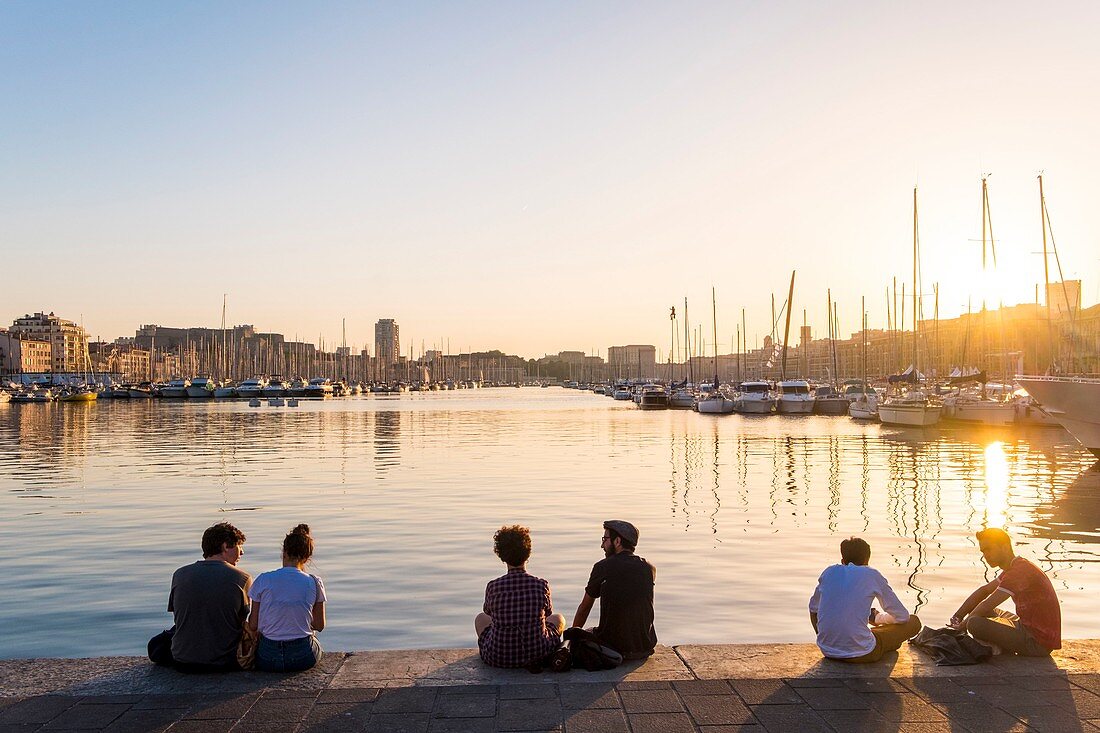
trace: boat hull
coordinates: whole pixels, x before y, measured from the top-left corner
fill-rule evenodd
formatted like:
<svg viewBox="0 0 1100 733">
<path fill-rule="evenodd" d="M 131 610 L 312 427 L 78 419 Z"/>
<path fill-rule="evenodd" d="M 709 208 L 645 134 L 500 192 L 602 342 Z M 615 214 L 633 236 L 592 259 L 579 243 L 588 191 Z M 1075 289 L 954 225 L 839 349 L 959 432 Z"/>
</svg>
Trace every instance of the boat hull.
<svg viewBox="0 0 1100 733">
<path fill-rule="evenodd" d="M 692 394 L 684 392 L 676 392 L 669 399 L 669 407 L 679 409 L 692 409 L 695 405 L 695 400 Z"/>
<path fill-rule="evenodd" d="M 953 403 L 948 403 L 945 398 L 944 413 L 944 418 L 956 421 L 992 425 L 1012 425 L 1016 420 L 1016 410 L 1013 404 L 988 401 L 961 401 Z"/>
<path fill-rule="evenodd" d="M 203 387 L 189 386 L 186 390 L 187 397 L 197 399 L 214 398 L 214 390 Z"/>
<path fill-rule="evenodd" d="M 814 406 L 814 413 L 822 415 L 837 416 L 849 414 L 850 403 L 846 398 L 840 397 L 835 398 L 824 398 L 816 400 Z"/>
<path fill-rule="evenodd" d="M 1021 378 L 1017 381 L 1042 405 L 1043 409 L 1085 447 L 1095 455 L 1100 458 L 1100 380 L 1090 380 L 1066 378 Z"/>
<path fill-rule="evenodd" d="M 775 401 L 771 399 L 760 400 L 756 399 L 750 400 L 740 399 L 735 402 L 735 411 L 744 414 L 771 414 L 775 408 Z"/>
<path fill-rule="evenodd" d="M 734 412 L 735 404 L 733 400 L 723 397 L 711 398 L 700 400 L 697 404 L 697 409 L 700 414 L 730 414 Z"/>
<path fill-rule="evenodd" d="M 94 392 L 82 392 L 80 393 L 65 395 L 58 398 L 61 402 L 89 402 L 96 401 L 98 395 Z"/>
<path fill-rule="evenodd" d="M 776 412 L 780 414 L 797 415 L 812 414 L 814 406 L 814 400 L 811 398 L 786 399 L 780 396 L 775 403 Z"/>
<path fill-rule="evenodd" d="M 185 398 L 188 396 L 187 392 L 187 388 L 179 387 L 163 387 L 160 392 L 160 396 L 164 398 L 170 398 L 174 399 Z"/>
<path fill-rule="evenodd" d="M 942 407 L 937 405 L 933 406 L 923 405 L 889 405 L 884 403 L 878 406 L 879 421 L 887 425 L 917 427 L 927 427 L 937 424 L 942 416 Z"/>
</svg>

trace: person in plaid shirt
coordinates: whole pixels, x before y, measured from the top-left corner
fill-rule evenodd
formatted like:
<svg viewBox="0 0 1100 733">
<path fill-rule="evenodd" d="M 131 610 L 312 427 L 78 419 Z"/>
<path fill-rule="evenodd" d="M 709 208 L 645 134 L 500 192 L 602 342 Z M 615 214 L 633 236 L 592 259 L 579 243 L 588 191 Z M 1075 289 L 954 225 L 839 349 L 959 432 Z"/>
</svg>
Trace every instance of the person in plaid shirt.
<svg viewBox="0 0 1100 733">
<path fill-rule="evenodd" d="M 517 525 L 503 527 L 494 534 L 494 551 L 508 567 L 508 573 L 487 583 L 483 611 L 475 619 L 480 656 L 490 666 L 508 668 L 523 668 L 540 661 L 560 646 L 565 624 L 565 616 L 553 612 L 550 589 L 547 581 L 527 573 L 525 565 L 531 553 L 531 541 L 528 528 Z"/>
</svg>

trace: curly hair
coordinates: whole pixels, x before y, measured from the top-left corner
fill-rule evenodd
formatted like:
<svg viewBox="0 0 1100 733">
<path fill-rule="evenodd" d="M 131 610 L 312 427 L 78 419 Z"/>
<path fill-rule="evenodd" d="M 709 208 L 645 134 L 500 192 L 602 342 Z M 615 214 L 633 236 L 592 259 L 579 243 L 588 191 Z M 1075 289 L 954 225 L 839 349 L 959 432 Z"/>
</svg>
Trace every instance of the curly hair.
<svg viewBox="0 0 1100 733">
<path fill-rule="evenodd" d="M 232 524 L 225 522 L 214 525 L 205 530 L 202 537 L 201 544 L 204 558 L 213 556 L 221 553 L 225 544 L 235 545 L 244 543 L 246 539 L 244 534 Z"/>
<path fill-rule="evenodd" d="M 528 528 L 518 525 L 511 526 L 503 526 L 494 535 L 494 551 L 501 560 L 510 566 L 514 567 L 523 565 L 531 555 L 531 540 Z"/>
</svg>

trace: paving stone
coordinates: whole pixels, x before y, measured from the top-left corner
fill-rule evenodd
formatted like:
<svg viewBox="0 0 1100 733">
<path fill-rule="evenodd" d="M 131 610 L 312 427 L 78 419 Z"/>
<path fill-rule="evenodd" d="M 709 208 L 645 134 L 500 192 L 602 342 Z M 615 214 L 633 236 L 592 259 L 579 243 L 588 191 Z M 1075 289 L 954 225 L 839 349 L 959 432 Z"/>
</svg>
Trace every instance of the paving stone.
<svg viewBox="0 0 1100 733">
<path fill-rule="evenodd" d="M 912 691 L 900 681 L 888 678 L 854 678 L 852 679 L 844 679 L 843 682 L 847 688 L 857 692 L 874 693 L 901 693 Z"/>
<path fill-rule="evenodd" d="M 1071 674 L 1067 677 L 1073 684 L 1096 693 L 1100 694 L 1100 674 Z"/>
<path fill-rule="evenodd" d="M 110 725 L 103 729 L 104 733 L 159 733 L 165 730 L 179 719 L 184 710 L 168 708 L 137 710 L 131 708 L 113 721 Z"/>
<path fill-rule="evenodd" d="M 1069 690 L 1074 688 L 1074 685 L 1066 674 L 1057 676 L 1026 676 L 1013 678 L 1013 683 L 1020 688 L 1028 690 Z"/>
<path fill-rule="evenodd" d="M 560 701 L 556 699 L 534 699 L 532 700 L 500 700 L 497 719 L 498 729 L 502 731 L 532 731 L 560 729 L 563 722 L 563 711 Z"/>
<path fill-rule="evenodd" d="M 679 680 L 672 683 L 673 687 L 681 696 L 694 695 L 730 695 L 731 689 L 726 681 L 722 680 Z"/>
<path fill-rule="evenodd" d="M 514 685 L 501 685 L 499 688 L 499 695 L 500 699 L 527 699 L 556 698 L 559 694 L 558 686 L 550 684 L 518 684 Z"/>
<path fill-rule="evenodd" d="M 866 709 L 864 710 L 825 710 L 819 711 L 819 715 L 833 728 L 838 731 L 858 731 L 862 733 L 895 733 L 898 728 L 898 723 L 886 719 L 873 710 Z"/>
<path fill-rule="evenodd" d="M 799 704 L 803 702 L 802 698 L 782 680 L 730 680 L 729 684 L 748 705 L 774 704 Z"/>
<path fill-rule="evenodd" d="M 237 722 L 237 719 L 214 720 L 212 719 L 204 719 L 200 720 L 181 720 L 172 725 L 168 730 L 171 733 L 228 733 Z"/>
<path fill-rule="evenodd" d="M 316 699 L 322 690 L 311 688 L 275 688 L 266 690 L 263 692 L 263 699 L 294 699 L 311 698 Z"/>
<path fill-rule="evenodd" d="M 1086 730 L 1086 726 L 1082 724 L 1078 716 L 1063 708 L 1048 705 L 1028 708 L 1019 708 L 1011 712 L 1022 722 L 1027 724 L 1029 728 L 1044 731 L 1057 731 L 1064 733 Z"/>
<path fill-rule="evenodd" d="M 487 694 L 497 694 L 500 686 L 487 684 L 463 684 L 461 685 L 453 685 L 441 686 L 437 688 L 440 695 L 464 695 Z"/>
<path fill-rule="evenodd" d="M 622 711 L 617 709 L 588 709 L 584 710 L 569 711 L 565 712 L 565 733 L 628 733 L 628 729 L 626 719 Z"/>
<path fill-rule="evenodd" d="M 323 704 L 315 704 L 308 714 L 302 725 L 301 731 L 311 733 L 346 733 L 362 731 L 368 723 L 373 707 L 370 702 L 335 702 Z"/>
<path fill-rule="evenodd" d="M 799 678 L 788 678 L 784 680 L 790 687 L 795 688 L 840 687 L 845 687 L 843 678 L 815 677 L 801 677 Z"/>
<path fill-rule="evenodd" d="M 4 708 L 0 709 L 0 726 L 11 726 L 25 724 L 43 724 L 51 720 L 75 705 L 80 698 L 60 696 L 39 696 L 26 699 Z"/>
<path fill-rule="evenodd" d="M 240 719 L 259 698 L 259 694 L 250 694 L 231 697 L 205 697 L 197 699 L 194 704 L 184 716 L 184 720 L 217 719 Z"/>
<path fill-rule="evenodd" d="M 95 695 L 93 696 L 84 696 L 80 701 L 81 704 L 125 704 L 132 705 L 140 701 L 144 695 L 140 694 L 124 693 L 126 694 Z"/>
<path fill-rule="evenodd" d="M 476 694 L 474 695 L 441 695 L 437 698 L 433 712 L 433 717 L 440 718 L 473 718 L 492 717 L 496 715 L 497 698 L 496 694 Z"/>
<path fill-rule="evenodd" d="M 240 721 L 231 729 L 231 733 L 298 733 L 300 723 L 295 721 L 263 722 L 265 723 Z"/>
<path fill-rule="evenodd" d="M 633 733 L 695 733 L 695 727 L 687 713 L 643 713 L 628 715 L 629 722 Z"/>
<path fill-rule="evenodd" d="M 934 707 L 945 715 L 947 719 L 974 733 L 996 733 L 1001 731 L 1022 730 L 1026 728 L 1017 718 L 980 700 L 975 702 L 961 702 L 933 703 Z"/>
<path fill-rule="evenodd" d="M 495 733 L 496 729 L 495 719 L 490 718 L 442 719 L 438 718 L 430 721 L 429 733 Z"/>
<path fill-rule="evenodd" d="M 1051 694 L 1048 698 L 1048 703 L 1069 709 L 1075 712 L 1079 718 L 1088 719 L 1100 719 L 1100 695 L 1084 690 L 1073 690 L 1066 694 Z"/>
<path fill-rule="evenodd" d="M 742 725 L 729 725 L 703 726 L 699 728 L 700 733 L 763 733 L 764 729 L 760 724 L 753 723 Z"/>
<path fill-rule="evenodd" d="M 939 678 L 901 678 L 898 682 L 923 698 L 933 702 L 945 702 L 968 701 L 976 699 L 976 694 L 949 679 Z"/>
<path fill-rule="evenodd" d="M 670 681 L 648 680 L 638 680 L 636 681 L 623 681 L 618 683 L 617 687 L 620 691 L 625 690 L 631 691 L 644 690 L 672 689 Z"/>
<path fill-rule="evenodd" d="M 430 722 L 429 713 L 401 712 L 393 712 L 389 713 L 376 713 L 372 714 L 369 721 L 364 729 L 365 733 L 428 733 Z"/>
<path fill-rule="evenodd" d="M 137 702 L 132 705 L 131 710 L 172 709 L 186 709 L 195 705 L 196 699 L 194 695 L 171 694 L 148 694 L 142 696 Z"/>
<path fill-rule="evenodd" d="M 374 701 L 374 713 L 378 714 L 391 713 L 430 713 L 434 706 L 437 693 L 437 688 L 419 687 L 407 687 L 382 690 Z"/>
<path fill-rule="evenodd" d="M 798 694 L 812 708 L 816 710 L 848 710 L 871 709 L 870 699 L 872 694 L 855 692 L 845 687 L 836 688 L 804 688 L 797 690 Z"/>
<path fill-rule="evenodd" d="M 904 694 L 873 694 L 867 696 L 872 708 L 879 712 L 883 717 L 895 722 L 936 722 L 946 720 L 941 711 L 928 702 L 911 693 Z"/>
<path fill-rule="evenodd" d="M 889 723 L 894 727 L 886 729 L 891 733 L 957 733 L 962 729 L 950 722 L 913 722 Z"/>
<path fill-rule="evenodd" d="M 748 707 L 743 704 L 739 698 L 732 694 L 728 694 L 724 696 L 684 696 L 683 701 L 690 715 L 698 725 L 743 724 L 756 722 Z"/>
<path fill-rule="evenodd" d="M 42 730 L 64 730 L 97 729 L 105 727 L 117 718 L 130 709 L 131 705 L 127 703 L 86 705 L 79 703 L 62 712 L 51 720 L 44 726 Z"/>
<path fill-rule="evenodd" d="M 20 702 L 28 698 L 25 696 L 18 696 L 4 697 L 0 696 L 0 710 Z"/>
<path fill-rule="evenodd" d="M 832 728 L 815 712 L 803 704 L 799 705 L 765 705 L 755 706 L 751 709 L 758 722 L 768 731 L 787 733 L 794 731 L 805 733 L 832 732 Z"/>
<path fill-rule="evenodd" d="M 315 702 L 319 704 L 338 703 L 361 703 L 374 701 L 377 697 L 379 693 L 379 688 L 344 688 L 340 689 L 331 689 L 321 690 Z"/>
<path fill-rule="evenodd" d="M 683 712 L 684 708 L 675 692 L 670 689 L 666 690 L 648 690 L 624 691 L 620 689 L 619 693 L 625 710 L 629 714 L 652 713 L 676 713 Z"/>
<path fill-rule="evenodd" d="M 299 722 L 304 720 L 313 705 L 313 698 L 269 698 L 265 696 L 253 705 L 241 719 L 241 723 L 245 725 L 262 724 L 271 724 L 287 722 Z"/>
<path fill-rule="evenodd" d="M 621 701 L 616 691 L 614 683 L 590 683 L 588 684 L 562 684 L 558 685 L 562 706 L 566 709 L 595 709 L 618 708 L 622 707 Z"/>
</svg>

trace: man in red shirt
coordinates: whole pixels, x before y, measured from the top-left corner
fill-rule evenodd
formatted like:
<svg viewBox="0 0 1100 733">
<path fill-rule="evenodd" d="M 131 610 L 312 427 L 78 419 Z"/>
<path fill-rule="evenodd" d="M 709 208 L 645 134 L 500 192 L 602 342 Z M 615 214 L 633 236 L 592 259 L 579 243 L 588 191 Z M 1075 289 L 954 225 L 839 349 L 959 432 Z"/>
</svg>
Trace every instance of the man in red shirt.
<svg viewBox="0 0 1100 733">
<path fill-rule="evenodd" d="M 1014 554 L 1009 534 L 999 528 L 987 528 L 975 533 L 984 559 L 989 566 L 1000 568 L 1002 572 L 991 582 L 982 586 L 972 593 L 951 618 L 950 625 L 955 628 L 965 628 L 975 639 L 999 646 L 1002 650 L 1025 656 L 1046 656 L 1061 646 L 1061 623 L 1059 603 L 1052 584 L 1042 570 L 1028 560 Z M 1013 598 L 1017 615 L 996 608 L 1008 598 Z"/>
</svg>

